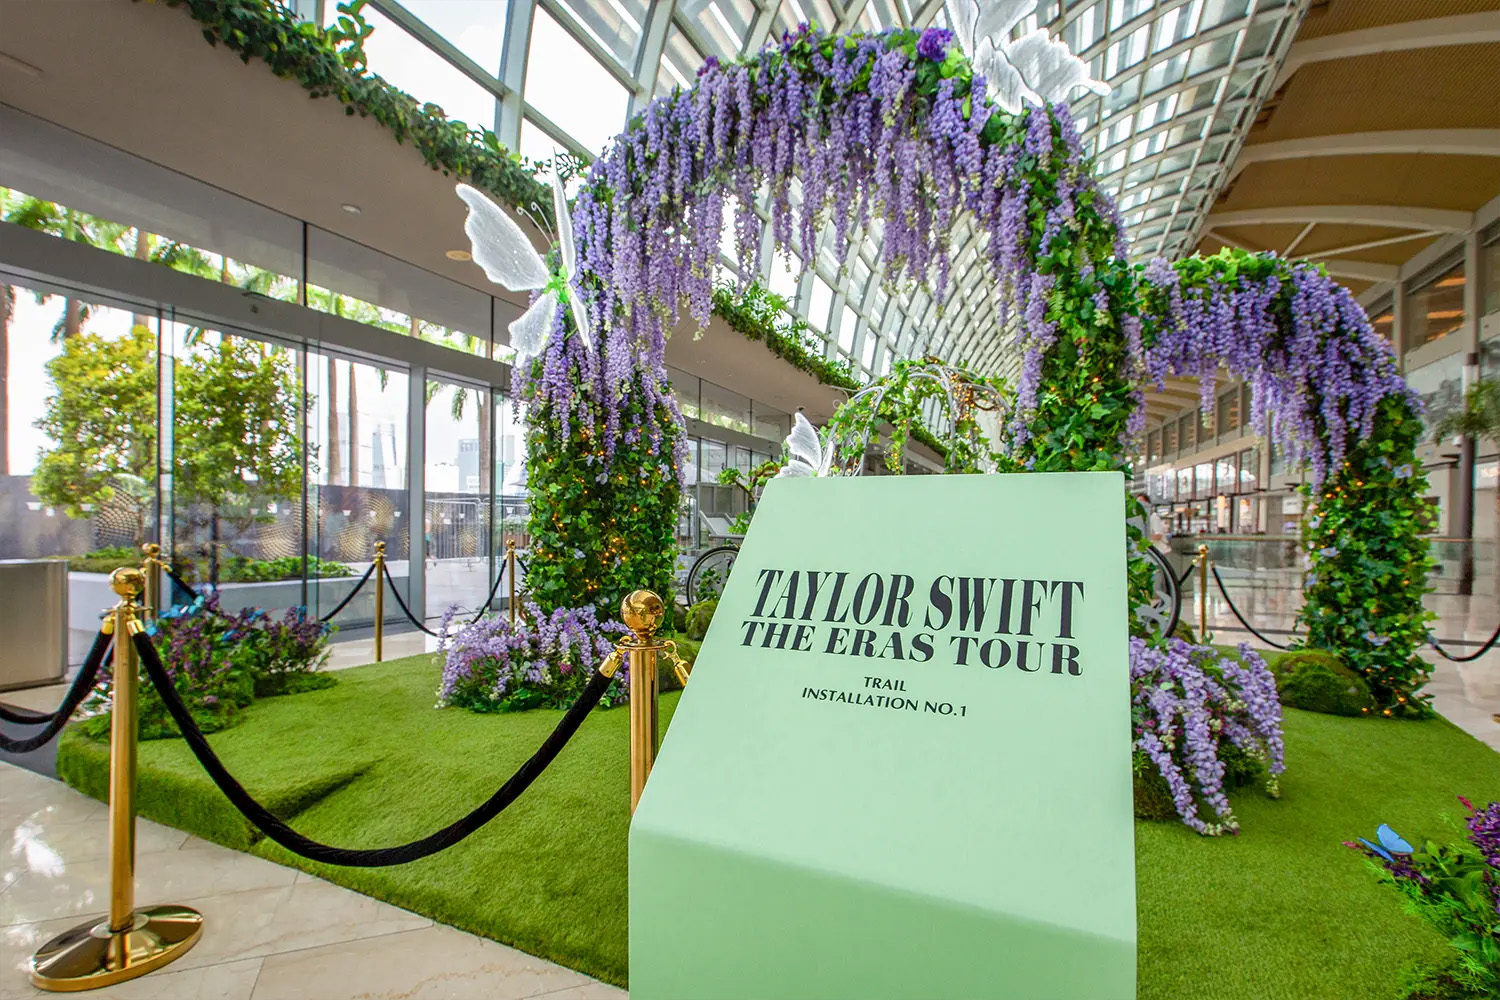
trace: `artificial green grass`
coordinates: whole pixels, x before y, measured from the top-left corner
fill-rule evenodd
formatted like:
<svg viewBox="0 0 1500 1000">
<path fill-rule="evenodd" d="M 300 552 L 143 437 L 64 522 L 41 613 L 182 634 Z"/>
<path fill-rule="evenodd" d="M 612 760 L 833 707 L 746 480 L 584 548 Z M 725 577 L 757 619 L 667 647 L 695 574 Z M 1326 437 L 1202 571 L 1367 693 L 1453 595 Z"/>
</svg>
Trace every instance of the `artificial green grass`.
<svg viewBox="0 0 1500 1000">
<path fill-rule="evenodd" d="M 1176 823 L 1136 823 L 1140 997 L 1146 1000 L 1285 998 L 1395 998 L 1404 966 L 1444 959 L 1445 943 L 1402 910 L 1397 894 L 1379 885 L 1359 857 L 1339 844 L 1387 822 L 1408 837 L 1449 835 L 1441 817 L 1459 815 L 1456 793 L 1478 800 L 1500 799 L 1500 756 L 1445 721 L 1407 722 L 1322 716 L 1288 709 L 1286 721 L 1288 771 L 1279 802 L 1247 788 L 1233 799 L 1244 832 L 1236 838 L 1203 839 Z M 557 711 L 491 715 L 432 710 L 439 672 L 433 657 L 423 656 L 341 672 L 336 688 L 255 703 L 243 724 L 210 738 L 229 766 L 258 796 L 324 784 L 322 798 L 298 798 L 294 826 L 311 837 L 345 847 L 385 846 L 411 840 L 455 819 L 492 793 L 556 725 Z M 593 713 L 552 766 L 509 810 L 468 840 L 430 859 L 388 869 L 341 869 L 304 862 L 263 840 L 252 851 L 623 986 L 627 976 L 626 841 L 628 818 L 627 712 L 615 709 Z M 141 745 L 141 799 L 152 817 L 204 835 L 230 809 L 177 741 L 155 741 Z M 69 783 L 97 795 L 102 791 L 103 746 L 71 738 L 63 745 L 58 768 Z M 661 714 L 665 726 L 678 698 L 665 694 Z"/>
</svg>

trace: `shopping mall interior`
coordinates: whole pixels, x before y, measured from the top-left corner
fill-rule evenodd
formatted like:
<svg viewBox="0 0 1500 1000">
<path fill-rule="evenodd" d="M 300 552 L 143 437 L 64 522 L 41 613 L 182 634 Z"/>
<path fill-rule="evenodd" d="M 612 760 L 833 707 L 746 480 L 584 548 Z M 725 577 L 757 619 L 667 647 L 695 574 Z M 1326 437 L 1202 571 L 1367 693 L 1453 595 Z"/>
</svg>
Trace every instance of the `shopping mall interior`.
<svg viewBox="0 0 1500 1000">
<path fill-rule="evenodd" d="M 1500 221 L 1500 0 L 0 0 L 0 623 L 12 652 L 0 665 L 0 880 L 0 1000 L 82 988 L 119 998 L 638 997 L 1470 998 L 1500 995 Z M 1061 726 L 1082 733 L 1076 755 L 1037 754 Z"/>
</svg>

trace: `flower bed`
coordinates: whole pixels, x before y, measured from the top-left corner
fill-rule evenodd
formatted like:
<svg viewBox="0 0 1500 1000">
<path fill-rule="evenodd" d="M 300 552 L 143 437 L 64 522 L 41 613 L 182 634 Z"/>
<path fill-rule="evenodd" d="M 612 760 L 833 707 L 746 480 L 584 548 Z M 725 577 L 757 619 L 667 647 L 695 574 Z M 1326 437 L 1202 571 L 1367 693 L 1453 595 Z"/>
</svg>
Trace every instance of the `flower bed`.
<svg viewBox="0 0 1500 1000">
<path fill-rule="evenodd" d="M 334 627 L 306 616 L 303 608 L 293 608 L 277 619 L 258 609 L 245 609 L 232 616 L 221 612 L 216 595 L 196 599 L 191 605 L 162 612 L 146 629 L 156 644 L 168 674 L 203 732 L 216 732 L 239 723 L 243 710 L 259 697 L 267 697 L 331 686 L 335 681 L 331 675 L 317 672 L 328 656 L 328 639 Z M 139 687 L 138 708 L 140 739 L 154 739 L 180 736 L 154 686 L 143 680 Z M 85 735 L 101 739 L 108 736 L 112 664 L 107 662 L 101 670 L 98 685 L 87 707 L 97 714 L 79 725 Z"/>
<path fill-rule="evenodd" d="M 445 658 L 438 698 L 439 707 L 456 706 L 480 712 L 510 712 L 538 708 L 569 708 L 587 684 L 594 668 L 615 649 L 614 636 L 626 631 L 623 625 L 613 621 L 600 622 L 591 607 L 558 609 L 546 615 L 533 603 L 527 602 L 514 628 L 507 617 L 486 616 L 450 632 L 458 608 L 450 606 L 439 629 L 439 651 Z M 617 675 L 619 680 L 601 700 L 608 707 L 628 700 L 628 667 L 622 666 Z"/>
<path fill-rule="evenodd" d="M 1364 854 L 1385 884 L 1392 886 L 1407 900 L 1408 912 L 1421 918 L 1446 938 L 1453 949 L 1450 963 L 1444 968 L 1419 970 L 1411 997 L 1475 998 L 1500 996 L 1500 801 L 1477 810 L 1469 800 L 1458 797 L 1468 814 L 1465 821 L 1466 839 L 1450 845 L 1439 845 L 1428 839 L 1415 848 L 1384 824 L 1377 830 L 1378 844 L 1362 838 L 1344 845 Z"/>
<path fill-rule="evenodd" d="M 1281 707 L 1272 673 L 1258 654 L 1242 643 L 1237 660 L 1209 646 L 1193 645 L 1176 638 L 1156 646 L 1135 637 L 1130 642 L 1133 735 L 1138 776 L 1154 765 L 1165 781 L 1177 813 L 1185 824 L 1206 836 L 1238 831 L 1238 823 L 1225 792 L 1231 748 L 1265 773 L 1265 790 L 1273 797 L 1279 794 L 1279 776 L 1285 771 Z"/>
</svg>

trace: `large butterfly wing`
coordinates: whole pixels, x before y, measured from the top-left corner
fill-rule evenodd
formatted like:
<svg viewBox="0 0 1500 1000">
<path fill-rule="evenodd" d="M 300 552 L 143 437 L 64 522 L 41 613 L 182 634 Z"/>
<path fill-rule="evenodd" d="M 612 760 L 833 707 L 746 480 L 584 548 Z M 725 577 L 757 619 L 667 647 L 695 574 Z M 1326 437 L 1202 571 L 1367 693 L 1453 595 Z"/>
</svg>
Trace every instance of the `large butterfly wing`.
<svg viewBox="0 0 1500 1000">
<path fill-rule="evenodd" d="M 799 461 L 814 471 L 819 470 L 823 457 L 823 448 L 817 432 L 803 414 L 799 412 L 795 416 L 794 426 L 785 443 L 793 461 Z"/>
<path fill-rule="evenodd" d="M 566 289 L 569 305 L 578 333 L 586 349 L 592 350 L 592 343 L 590 323 L 587 311 L 581 298 L 570 279 Z"/>
<path fill-rule="evenodd" d="M 464 228 L 471 242 L 472 260 L 483 269 L 489 279 L 513 291 L 531 290 L 543 287 L 550 278 L 545 264 L 525 234 L 513 219 L 483 193 L 466 184 L 457 184 L 456 192 L 469 208 Z"/>
<path fill-rule="evenodd" d="M 570 279 L 576 275 L 576 255 L 572 222 L 565 192 L 562 184 L 555 171 L 552 177 L 555 217 L 557 224 L 563 265 Z"/>
<path fill-rule="evenodd" d="M 1028 87 L 1042 99 L 1054 103 L 1065 103 L 1072 91 L 1081 86 L 1097 93 L 1106 94 L 1111 90 L 1107 84 L 1089 78 L 1087 64 L 1073 54 L 1064 42 L 1052 39 L 1044 28 L 1029 33 L 1006 47 L 1005 52 L 1008 59 L 1016 67 Z"/>
<path fill-rule="evenodd" d="M 551 332 L 559 300 L 554 292 L 549 291 L 540 296 L 521 317 L 509 324 L 512 348 L 521 356 L 534 356 L 540 353 Z"/>
<path fill-rule="evenodd" d="M 799 459 L 792 459 L 779 470 L 775 478 L 798 478 L 815 476 L 816 469 Z"/>
<path fill-rule="evenodd" d="M 986 38 L 999 48 L 1009 41 L 1010 33 L 1026 16 L 1034 11 L 1036 5 L 1035 0 L 987 0 L 976 5 L 978 9 L 974 30 L 976 42 Z"/>
<path fill-rule="evenodd" d="M 987 39 L 980 43 L 978 52 L 972 60 L 975 71 L 985 76 L 989 92 L 995 102 L 1003 109 L 1012 114 L 1020 113 L 1024 100 L 1035 100 L 1035 94 L 1027 87 L 1022 75 L 1006 56 L 1005 52 Z"/>
<path fill-rule="evenodd" d="M 1409 854 L 1413 852 L 1413 847 L 1396 833 L 1389 825 L 1381 824 L 1377 830 L 1377 837 L 1384 848 L 1392 853 L 1399 854 Z"/>
</svg>

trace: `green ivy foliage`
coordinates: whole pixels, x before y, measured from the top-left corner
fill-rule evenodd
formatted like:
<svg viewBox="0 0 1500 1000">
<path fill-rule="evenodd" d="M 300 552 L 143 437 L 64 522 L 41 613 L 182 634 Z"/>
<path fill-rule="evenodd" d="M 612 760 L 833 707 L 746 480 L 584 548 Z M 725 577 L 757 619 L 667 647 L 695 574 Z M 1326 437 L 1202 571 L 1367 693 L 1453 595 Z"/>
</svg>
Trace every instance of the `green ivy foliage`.
<svg viewBox="0 0 1500 1000">
<path fill-rule="evenodd" d="M 535 178 L 535 168 L 514 152 L 507 150 L 491 130 L 448 118 L 440 106 L 420 102 L 378 76 L 365 71 L 363 44 L 373 29 L 362 17 L 363 0 L 340 5 L 338 24 L 329 30 L 301 19 L 276 0 L 164 0 L 169 7 L 183 7 L 201 25 L 204 38 L 212 45 L 223 44 L 247 63 L 253 58 L 263 60 L 277 76 L 298 81 L 313 98 L 333 97 L 343 105 L 346 114 L 372 118 L 391 132 L 399 143 L 410 143 L 432 169 L 456 176 L 514 206 L 524 208 L 545 221 L 553 222 L 549 190 Z"/>
<path fill-rule="evenodd" d="M 851 365 L 846 361 L 829 359 L 821 353 L 822 346 L 805 321 L 792 315 L 789 301 L 756 282 L 743 289 L 732 283 L 723 283 L 715 287 L 711 310 L 723 319 L 730 327 L 751 340 L 763 343 L 773 354 L 826 385 L 854 393 L 865 387 L 854 375 Z M 914 422 L 909 429 L 910 436 L 941 456 L 946 458 L 946 447 L 926 426 Z"/>
<path fill-rule="evenodd" d="M 930 360 L 907 359 L 895 362 L 890 373 L 871 385 L 884 391 L 871 391 L 857 396 L 838 407 L 824 431 L 838 442 L 837 460 L 842 463 L 861 462 L 868 443 L 887 424 L 892 429 L 885 461 L 887 469 L 894 473 L 903 472 L 906 443 L 920 427 L 921 409 L 926 400 L 937 399 L 948 405 L 948 390 L 943 383 L 950 377 Z M 988 471 L 1015 471 L 1015 462 L 994 448 L 978 424 L 973 409 L 965 410 L 959 401 L 960 412 L 954 415 L 952 430 L 940 443 L 947 473 L 976 473 Z M 1000 378 L 974 375 L 962 363 L 950 366 L 959 384 L 953 387 L 954 393 L 1004 400 L 1007 386 Z"/>
<path fill-rule="evenodd" d="M 1381 401 L 1371 434 L 1353 444 L 1342 467 L 1333 471 L 1316 496 L 1303 487 L 1310 502 L 1302 533 L 1312 568 L 1305 580 L 1305 602 L 1298 621 L 1306 628 L 1306 646 L 1338 653 L 1370 686 L 1376 712 L 1386 716 L 1429 716 L 1428 697 L 1417 693 L 1430 676 L 1430 668 L 1416 653 L 1426 640 L 1432 615 L 1421 602 L 1432 563 L 1423 533 L 1429 513 L 1424 479 L 1414 451 L 1423 431 L 1422 421 L 1406 398 L 1392 395 Z M 1213 286 L 1232 287 L 1242 279 L 1257 282 L 1280 278 L 1281 290 L 1271 307 L 1279 329 L 1288 337 L 1295 328 L 1292 310 L 1294 264 L 1276 255 L 1228 249 L 1214 256 L 1186 258 L 1173 264 L 1183 292 Z M 1165 291 L 1144 280 L 1139 304 L 1148 341 L 1161 317 L 1170 315 Z M 1318 433 L 1325 433 L 1318 415 Z"/>
<path fill-rule="evenodd" d="M 1343 467 L 1325 483 L 1316 497 L 1303 487 L 1314 507 L 1303 521 L 1303 536 L 1313 567 L 1305 582 L 1305 603 L 1298 620 L 1306 627 L 1308 646 L 1337 651 L 1365 678 L 1382 715 L 1419 717 L 1431 714 L 1430 696 L 1418 693 L 1430 676 L 1430 666 L 1415 653 L 1425 642 L 1433 615 L 1422 605 L 1432 561 L 1424 532 L 1429 515 L 1425 477 L 1417 472 L 1415 447 L 1423 432 L 1422 421 L 1405 399 L 1390 396 L 1381 403 L 1373 432 L 1351 451 Z"/>
<path fill-rule="evenodd" d="M 711 307 L 729 326 L 749 339 L 764 343 L 771 352 L 796 368 L 811 375 L 823 384 L 854 392 L 863 386 L 854 376 L 851 366 L 845 361 L 828 359 L 820 353 L 821 345 L 804 320 L 791 315 L 789 301 L 758 283 L 753 283 L 743 290 L 733 283 L 723 283 L 715 286 Z"/>
<path fill-rule="evenodd" d="M 561 436 L 560 424 L 544 405 L 529 403 L 526 465 L 530 495 L 530 558 L 526 578 L 529 595 L 543 610 L 592 605 L 602 621 L 617 619 L 619 597 L 641 587 L 652 590 L 670 602 L 674 589 L 676 519 L 682 496 L 670 456 L 681 425 L 662 407 L 648 421 L 664 430 L 657 453 L 644 435 L 633 443 L 621 438 L 610 461 L 595 440 L 593 425 L 573 421 L 568 437 Z M 638 386 L 626 394 L 621 409 L 625 424 L 644 415 L 646 391 Z M 539 376 L 540 359 L 533 359 L 534 375 Z"/>
</svg>

